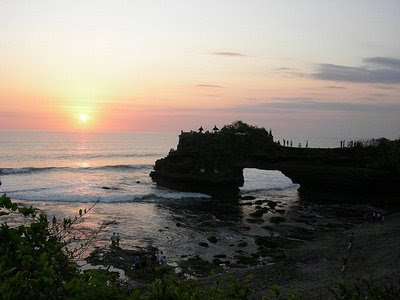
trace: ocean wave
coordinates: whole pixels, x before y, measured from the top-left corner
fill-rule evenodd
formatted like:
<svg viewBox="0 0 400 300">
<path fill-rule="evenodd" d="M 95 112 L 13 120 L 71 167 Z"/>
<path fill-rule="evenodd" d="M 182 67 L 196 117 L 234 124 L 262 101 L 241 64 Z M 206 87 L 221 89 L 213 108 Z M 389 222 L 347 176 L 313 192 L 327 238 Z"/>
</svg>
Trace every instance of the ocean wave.
<svg viewBox="0 0 400 300">
<path fill-rule="evenodd" d="M 15 191 L 7 193 L 12 198 L 19 200 L 29 201 L 52 202 L 84 203 L 93 202 L 98 200 L 102 203 L 119 203 L 142 202 L 150 202 L 166 200 L 179 200 L 188 199 L 199 200 L 212 198 L 208 195 L 197 193 L 190 193 L 173 191 L 161 193 L 150 193 L 133 195 L 131 194 L 103 196 L 105 195 L 90 195 L 84 196 L 80 195 L 62 194 L 48 194 L 44 193 L 39 196 L 34 194 Z"/>
<path fill-rule="evenodd" d="M 132 165 L 108 165 L 104 166 L 82 167 L 33 167 L 11 168 L 0 168 L 0 175 L 4 175 L 21 174 L 38 172 L 61 171 L 79 171 L 79 172 L 83 171 L 104 170 L 141 170 L 150 169 L 154 166 L 150 164 L 136 164 Z"/>
<path fill-rule="evenodd" d="M 52 158 L 55 159 L 84 159 L 103 158 L 128 158 L 133 157 L 137 158 L 146 157 L 158 157 L 164 155 L 160 153 L 106 153 L 75 153 L 77 154 L 73 154 L 65 155 L 64 154 L 58 155 L 53 155 Z M 47 156 L 42 157 L 47 159 Z"/>
</svg>

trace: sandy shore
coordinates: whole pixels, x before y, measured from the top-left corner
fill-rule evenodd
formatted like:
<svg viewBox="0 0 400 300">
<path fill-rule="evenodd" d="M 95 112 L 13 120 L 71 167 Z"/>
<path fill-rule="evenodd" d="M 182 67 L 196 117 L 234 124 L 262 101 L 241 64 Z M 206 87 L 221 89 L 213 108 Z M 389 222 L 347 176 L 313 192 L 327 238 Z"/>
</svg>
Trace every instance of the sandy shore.
<svg viewBox="0 0 400 300">
<path fill-rule="evenodd" d="M 252 283 L 256 298 L 265 295 L 271 285 L 276 284 L 281 285 L 284 291 L 302 291 L 306 299 L 332 299 L 333 295 L 328 289 L 336 286 L 336 282 L 342 275 L 341 271 L 344 257 L 348 258 L 347 266 L 344 278 L 355 285 L 363 280 L 368 280 L 389 285 L 393 283 L 399 284 L 400 280 L 400 213 L 396 212 L 387 216 L 384 224 L 368 222 L 356 225 L 352 228 L 330 232 L 319 232 L 315 234 L 312 240 L 305 241 L 299 246 L 288 251 L 286 259 L 277 261 L 274 265 L 266 266 L 260 266 L 249 269 L 237 270 L 231 270 L 236 274 L 253 274 L 254 278 Z M 351 252 L 347 249 L 352 235 L 354 234 Z"/>
</svg>

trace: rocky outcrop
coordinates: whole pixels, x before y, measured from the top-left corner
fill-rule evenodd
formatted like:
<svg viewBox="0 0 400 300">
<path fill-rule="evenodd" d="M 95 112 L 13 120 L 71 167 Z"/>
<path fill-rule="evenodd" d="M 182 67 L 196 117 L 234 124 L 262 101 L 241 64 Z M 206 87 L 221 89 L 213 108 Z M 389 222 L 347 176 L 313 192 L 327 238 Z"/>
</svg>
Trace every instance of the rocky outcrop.
<svg viewBox="0 0 400 300">
<path fill-rule="evenodd" d="M 155 165 L 154 170 L 150 175 L 153 181 L 162 186 L 177 190 L 203 193 L 214 196 L 236 196 L 239 192 L 239 187 L 243 185 L 244 181 L 243 174 L 243 169 L 239 166 L 229 165 L 228 162 L 223 163 L 219 162 L 218 167 L 214 161 L 199 158 L 198 153 L 184 154 L 174 150 L 165 158 L 158 160 Z"/>
<path fill-rule="evenodd" d="M 154 169 L 149 175 L 158 185 L 182 191 L 197 192 L 208 194 L 214 197 L 230 197 L 238 195 L 240 186 L 244 184 L 243 168 L 256 168 L 270 170 L 279 170 L 300 185 L 300 193 L 304 196 L 314 197 L 318 199 L 329 196 L 332 200 L 340 194 L 349 195 L 350 199 L 355 195 L 362 197 L 384 194 L 386 198 L 391 195 L 397 195 L 400 182 L 400 174 L 399 170 L 388 165 L 386 146 L 325 149 L 284 147 L 274 142 L 271 133 L 257 131 L 254 135 L 253 132 L 222 131 L 215 133 L 200 133 L 192 132 L 180 134 L 177 150 L 171 150 L 167 157 L 156 161 Z"/>
</svg>

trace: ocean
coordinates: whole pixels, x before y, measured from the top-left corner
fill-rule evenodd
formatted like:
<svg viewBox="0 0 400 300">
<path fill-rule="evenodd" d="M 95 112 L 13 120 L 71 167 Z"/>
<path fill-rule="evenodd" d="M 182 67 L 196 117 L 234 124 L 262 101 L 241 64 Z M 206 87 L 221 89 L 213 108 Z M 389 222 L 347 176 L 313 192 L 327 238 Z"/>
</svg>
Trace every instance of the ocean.
<svg viewBox="0 0 400 300">
<path fill-rule="evenodd" d="M 121 246 L 126 248 L 145 247 L 151 245 L 161 248 L 171 257 L 177 259 L 183 255 L 198 255 L 210 259 L 214 254 L 229 253 L 232 243 L 249 240 L 248 251 L 256 247 L 248 237 L 258 233 L 261 229 L 248 222 L 248 214 L 253 211 L 247 206 L 240 206 L 231 202 L 215 201 L 205 194 L 180 192 L 156 186 L 151 180 L 149 175 L 156 160 L 165 156 L 171 148 L 176 148 L 179 135 L 172 133 L 83 133 L 21 132 L 0 132 L 0 176 L 2 184 L 0 191 L 19 202 L 37 207 L 50 216 L 60 218 L 76 215 L 79 209 L 88 208 L 93 202 L 100 200 L 95 208 L 86 216 L 81 224 L 82 230 L 88 234 L 100 226 L 105 227 L 96 240 L 95 245 L 100 247 L 109 244 L 109 237 L 112 232 L 118 232 L 122 235 Z M 297 185 L 278 171 L 269 171 L 253 169 L 244 169 L 245 184 L 242 188 L 242 195 L 253 195 L 260 199 L 276 200 L 289 212 L 298 202 Z M 219 242 L 205 250 L 197 244 L 206 241 L 210 235 L 216 236 Z"/>
</svg>

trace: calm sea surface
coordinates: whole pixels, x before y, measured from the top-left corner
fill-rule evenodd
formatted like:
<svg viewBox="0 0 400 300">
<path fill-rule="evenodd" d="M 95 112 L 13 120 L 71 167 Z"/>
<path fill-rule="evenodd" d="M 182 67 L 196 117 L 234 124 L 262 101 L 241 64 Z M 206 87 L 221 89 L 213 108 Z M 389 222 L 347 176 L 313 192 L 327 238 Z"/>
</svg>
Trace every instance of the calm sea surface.
<svg viewBox="0 0 400 300">
<path fill-rule="evenodd" d="M 233 248 L 229 246 L 236 242 L 248 240 L 250 252 L 253 241 L 247 238 L 261 229 L 254 227 L 244 232 L 241 228 L 251 225 L 246 220 L 251 211 L 249 207 L 230 203 L 217 202 L 202 194 L 180 192 L 158 187 L 148 178 L 155 160 L 166 155 L 171 148 L 177 148 L 178 134 L 134 133 L 61 133 L 33 132 L 0 132 L 0 175 L 2 183 L 0 193 L 6 193 L 12 198 L 35 206 L 56 217 L 73 216 L 81 208 L 89 207 L 90 203 L 100 199 L 100 203 L 83 219 L 82 228 L 89 233 L 101 225 L 108 224 L 99 236 L 96 244 L 100 246 L 109 243 L 109 235 L 116 230 L 122 235 L 121 245 L 128 248 L 152 245 L 162 248 L 172 257 L 178 258 L 182 255 L 198 255 L 208 258 L 217 253 L 229 253 Z M 298 200 L 297 185 L 278 171 L 264 171 L 253 169 L 245 169 L 245 184 L 241 193 L 254 195 L 260 199 L 276 200 L 289 212 Z M 197 245 L 201 241 L 206 241 L 209 235 L 217 236 L 219 242 L 210 246 L 207 251 Z M 324 145 L 335 145 L 337 141 L 327 141 Z"/>
</svg>

